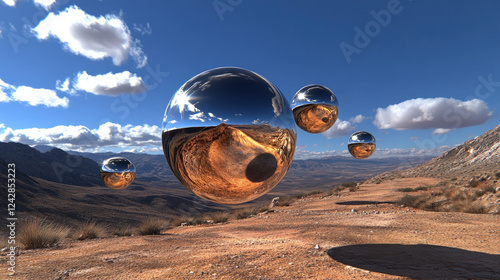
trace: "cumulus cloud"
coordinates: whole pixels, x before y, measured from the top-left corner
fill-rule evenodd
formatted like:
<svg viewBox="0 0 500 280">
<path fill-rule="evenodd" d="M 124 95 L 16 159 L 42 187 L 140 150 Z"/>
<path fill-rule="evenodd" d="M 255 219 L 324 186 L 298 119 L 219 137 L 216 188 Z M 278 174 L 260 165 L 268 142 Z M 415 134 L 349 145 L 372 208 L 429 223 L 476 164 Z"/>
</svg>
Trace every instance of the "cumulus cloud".
<svg viewBox="0 0 500 280">
<path fill-rule="evenodd" d="M 484 101 L 477 99 L 466 101 L 462 101 L 452 98 L 419 98 L 409 100 L 383 108 L 378 108 L 374 123 L 378 128 L 383 129 L 408 130 L 415 129 L 436 129 L 433 133 L 446 133 L 453 129 L 477 125 L 484 123 L 491 117 L 492 113 Z"/>
<path fill-rule="evenodd" d="M 344 121 L 340 119 L 337 119 L 336 123 L 328 130 L 323 133 L 321 133 L 329 139 L 334 137 L 338 137 L 347 135 L 351 133 L 355 128 L 349 121 Z"/>
<path fill-rule="evenodd" d="M 68 107 L 69 101 L 67 97 L 60 98 L 55 91 L 48 89 L 33 88 L 28 86 L 22 86 L 16 87 L 9 84 L 0 79 L 0 102 L 9 102 L 11 101 L 24 102 L 31 106 L 36 106 L 43 105 L 47 107 Z"/>
<path fill-rule="evenodd" d="M 44 9 L 48 11 L 50 8 L 57 0 L 33 0 L 36 6 L 37 5 L 43 7 Z"/>
<path fill-rule="evenodd" d="M 126 24 L 119 16 L 109 14 L 104 16 L 96 17 L 88 14 L 75 5 L 73 5 L 56 14 L 52 12 L 47 15 L 36 27 L 32 29 L 38 39 L 45 40 L 51 37 L 57 38 L 60 42 L 64 44 L 65 48 L 76 54 L 81 55 L 93 60 L 100 60 L 108 57 L 112 58 L 114 64 L 119 65 L 123 63 L 129 55 L 134 59 L 139 68 L 145 66 L 147 62 L 147 58 L 141 49 L 140 42 L 132 38 L 129 28 Z"/>
<path fill-rule="evenodd" d="M 62 98 L 58 97 L 55 91 L 47 89 L 37 89 L 26 86 L 20 86 L 14 91 L 12 95 L 12 99 L 16 101 L 25 102 L 32 106 L 44 105 L 47 107 L 68 107 L 69 102 L 68 98 L 64 97 Z"/>
<path fill-rule="evenodd" d="M 4 3 L 9 6 L 14 7 L 15 7 L 17 0 L 3 0 Z"/>
<path fill-rule="evenodd" d="M 61 125 L 50 128 L 31 128 L 14 130 L 10 128 L 6 128 L 0 135 L 0 141 L 5 142 L 18 142 L 30 145 L 39 145 L 41 144 L 54 146 L 63 149 L 79 151 L 95 151 L 114 147 L 134 149 L 139 150 L 144 147 L 161 145 L 161 130 L 158 126 L 142 125 L 133 126 L 129 124 L 124 126 L 109 122 L 99 126 L 97 129 L 90 129 L 84 126 L 65 126 Z"/>
<path fill-rule="evenodd" d="M 354 117 L 349 119 L 350 122 L 355 123 L 360 123 L 366 119 L 368 118 L 360 114 Z"/>
<path fill-rule="evenodd" d="M 138 94 L 146 91 L 146 87 L 144 82 L 141 77 L 126 71 L 119 73 L 109 73 L 102 75 L 93 76 L 84 71 L 77 74 L 73 87 L 74 89 L 84 91 L 98 95 L 105 95 L 116 96 L 122 94 Z"/>
</svg>

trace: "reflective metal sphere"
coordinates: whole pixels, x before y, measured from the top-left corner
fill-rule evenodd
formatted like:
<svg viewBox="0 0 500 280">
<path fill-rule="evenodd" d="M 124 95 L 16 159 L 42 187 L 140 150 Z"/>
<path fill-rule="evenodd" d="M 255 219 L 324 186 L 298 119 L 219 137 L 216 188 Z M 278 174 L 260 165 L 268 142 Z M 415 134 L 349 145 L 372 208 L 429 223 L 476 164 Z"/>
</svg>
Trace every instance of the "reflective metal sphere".
<svg viewBox="0 0 500 280">
<path fill-rule="evenodd" d="M 136 171 L 135 167 L 128 159 L 121 157 L 115 157 L 107 159 L 103 163 L 100 172 L 101 178 L 105 185 L 113 189 L 124 189 L 130 186 L 134 180 L 136 175 Z"/>
<path fill-rule="evenodd" d="M 234 204 L 246 202 L 261 196 L 277 185 L 285 175 L 289 168 L 293 159 L 296 143 L 296 130 L 290 105 L 276 86 L 261 76 L 246 69 L 226 67 L 205 71 L 186 82 L 175 94 L 167 107 L 163 121 L 162 141 L 164 154 L 173 173 L 184 186 L 198 196 L 217 203 Z"/>
<path fill-rule="evenodd" d="M 338 117 L 338 100 L 331 90 L 321 85 L 311 85 L 301 88 L 295 95 L 292 104 L 295 121 L 298 126 L 305 131 L 311 133 L 321 133 L 326 131 L 334 125 Z"/>
<path fill-rule="evenodd" d="M 359 131 L 352 134 L 348 141 L 348 149 L 352 156 L 359 159 L 365 159 L 371 156 L 375 152 L 376 148 L 376 142 L 375 137 L 371 134 L 365 131 Z"/>
</svg>

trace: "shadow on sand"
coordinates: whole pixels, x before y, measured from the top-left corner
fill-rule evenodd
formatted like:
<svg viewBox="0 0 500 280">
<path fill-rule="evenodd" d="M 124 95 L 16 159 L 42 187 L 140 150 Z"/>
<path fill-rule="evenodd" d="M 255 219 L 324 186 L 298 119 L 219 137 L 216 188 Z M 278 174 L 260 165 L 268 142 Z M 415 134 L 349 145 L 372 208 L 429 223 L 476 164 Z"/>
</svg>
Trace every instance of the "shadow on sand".
<svg viewBox="0 0 500 280">
<path fill-rule="evenodd" d="M 483 253 L 442 246 L 420 244 L 414 245 L 390 244 L 360 244 L 330 248 L 327 252 L 332 259 L 347 265 L 366 270 L 393 275 L 418 279 L 500 279 L 500 255 Z"/>
<path fill-rule="evenodd" d="M 346 201 L 344 202 L 338 202 L 335 204 L 340 205 L 369 205 L 386 204 L 391 204 L 394 202 L 390 201 Z"/>
</svg>

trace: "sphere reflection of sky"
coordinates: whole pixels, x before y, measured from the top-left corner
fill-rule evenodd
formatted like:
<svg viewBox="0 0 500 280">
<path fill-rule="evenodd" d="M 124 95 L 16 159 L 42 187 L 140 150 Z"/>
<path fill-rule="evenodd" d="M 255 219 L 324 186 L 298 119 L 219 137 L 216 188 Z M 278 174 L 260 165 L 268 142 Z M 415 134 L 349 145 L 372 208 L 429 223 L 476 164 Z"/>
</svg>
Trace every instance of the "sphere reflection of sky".
<svg viewBox="0 0 500 280">
<path fill-rule="evenodd" d="M 352 134 L 348 141 L 348 144 L 363 143 L 376 143 L 376 140 L 374 136 L 368 132 L 364 131 L 359 131 Z"/>
<path fill-rule="evenodd" d="M 122 172 L 136 172 L 135 166 L 132 163 L 132 162 L 125 158 L 121 157 L 114 157 L 108 159 L 104 161 L 101 168 L 101 172 L 121 173 Z"/>
<path fill-rule="evenodd" d="M 293 99 L 292 106 L 294 108 L 301 105 L 308 104 L 326 104 L 336 106 L 338 106 L 338 100 L 335 95 L 331 90 L 324 86 L 320 85 L 309 85 L 300 89 L 295 95 Z"/>
<path fill-rule="evenodd" d="M 187 127 L 199 127 L 216 126 L 222 123 L 231 124 L 269 124 L 275 127 L 287 128 L 292 126 L 295 130 L 290 106 L 277 87 L 261 76 L 251 71 L 245 69 L 232 67 L 224 67 L 206 71 L 194 77 L 185 83 L 176 93 L 167 107 L 163 121 L 163 131 L 168 130 Z"/>
</svg>

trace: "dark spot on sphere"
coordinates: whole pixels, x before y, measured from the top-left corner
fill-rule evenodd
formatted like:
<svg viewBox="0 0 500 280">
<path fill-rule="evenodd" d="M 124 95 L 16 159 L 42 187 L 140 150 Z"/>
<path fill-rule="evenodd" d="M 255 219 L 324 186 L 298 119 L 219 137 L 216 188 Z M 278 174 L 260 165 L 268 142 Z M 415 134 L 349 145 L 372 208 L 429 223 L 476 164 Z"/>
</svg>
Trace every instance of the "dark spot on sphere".
<svg viewBox="0 0 500 280">
<path fill-rule="evenodd" d="M 277 168 L 277 163 L 276 159 L 272 154 L 268 153 L 262 153 L 253 159 L 248 165 L 245 172 L 247 179 L 253 182 L 261 182 L 266 180 L 272 176 L 276 172 Z"/>
</svg>

